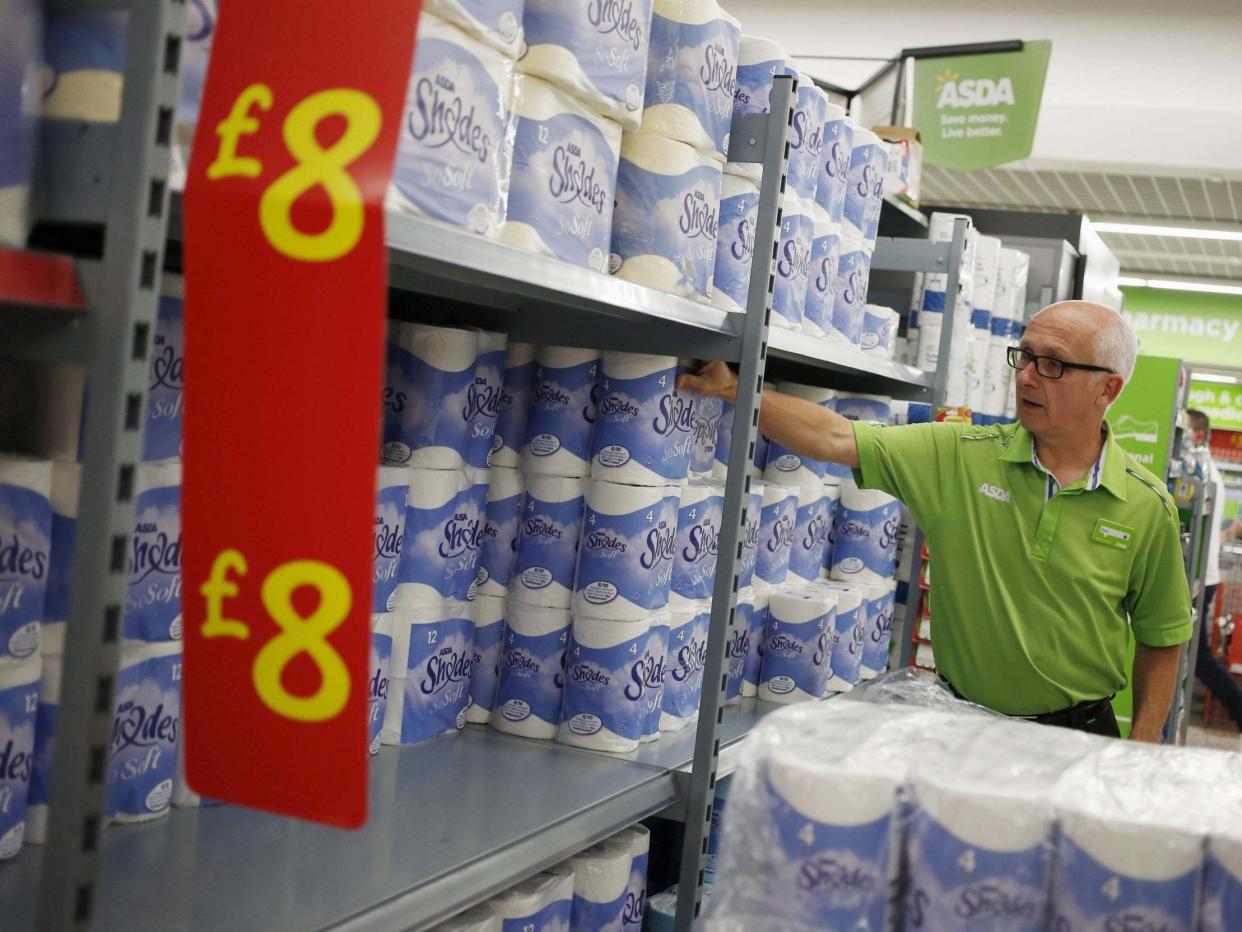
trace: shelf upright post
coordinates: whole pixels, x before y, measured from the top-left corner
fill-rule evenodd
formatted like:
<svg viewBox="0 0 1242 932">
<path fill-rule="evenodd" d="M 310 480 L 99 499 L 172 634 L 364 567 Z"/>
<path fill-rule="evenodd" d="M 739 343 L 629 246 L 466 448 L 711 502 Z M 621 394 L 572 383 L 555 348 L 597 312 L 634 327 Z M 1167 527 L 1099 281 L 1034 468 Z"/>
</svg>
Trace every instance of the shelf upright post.
<svg viewBox="0 0 1242 932">
<path fill-rule="evenodd" d="M 704 858 L 707 848 L 719 761 L 719 726 L 723 716 L 727 680 L 726 651 L 736 606 L 745 504 L 750 490 L 750 468 L 756 443 L 770 320 L 773 279 L 788 154 L 788 132 L 791 125 L 796 84 L 792 77 L 775 76 L 767 114 L 735 114 L 731 128 L 730 160 L 762 163 L 763 169 L 757 213 L 755 244 L 742 335 L 737 394 L 734 407 L 725 499 L 693 763 L 688 795 L 675 924 L 676 932 L 690 932 L 701 908 Z"/>
<path fill-rule="evenodd" d="M 955 220 L 948 261 L 946 291 L 938 355 L 932 391 L 932 405 L 942 405 L 946 403 L 948 382 L 950 373 L 950 354 L 955 327 L 960 279 L 960 267 L 966 244 L 967 221 L 960 217 Z"/>
<path fill-rule="evenodd" d="M 168 169 L 178 91 L 185 0 L 149 0 L 130 4 L 121 116 L 109 166 L 111 181 L 103 254 L 98 283 L 89 296 L 87 380 L 90 396 L 84 434 L 76 542 L 71 564 L 70 632 L 64 647 L 62 693 L 58 720 L 47 841 L 43 852 L 36 927 L 42 930 L 86 929 L 92 919 L 98 851 L 104 824 L 103 810 L 117 667 L 127 583 L 134 494 L 146 405 L 149 348 L 155 320 L 168 210 Z"/>
<path fill-rule="evenodd" d="M 1192 703 L 1197 652 L 1206 599 L 1206 561 L 1204 550 L 1206 535 L 1219 532 L 1210 525 L 1215 493 L 1214 485 L 1206 480 L 1178 480 L 1193 485 L 1193 495 L 1190 501 L 1191 516 L 1189 541 L 1185 544 L 1184 557 L 1188 581 L 1191 587 L 1193 619 L 1191 639 L 1182 645 L 1179 660 L 1178 678 L 1164 730 L 1166 741 L 1175 744 L 1183 744 L 1187 728 L 1186 718 Z"/>
</svg>

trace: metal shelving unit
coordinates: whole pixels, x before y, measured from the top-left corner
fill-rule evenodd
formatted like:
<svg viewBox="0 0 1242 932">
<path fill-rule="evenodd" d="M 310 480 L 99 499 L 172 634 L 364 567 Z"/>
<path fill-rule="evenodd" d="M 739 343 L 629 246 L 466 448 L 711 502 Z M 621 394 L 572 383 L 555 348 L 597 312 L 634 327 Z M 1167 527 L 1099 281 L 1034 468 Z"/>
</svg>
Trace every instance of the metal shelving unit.
<svg viewBox="0 0 1242 932">
<path fill-rule="evenodd" d="M 1185 568 L 1192 598 L 1194 617 L 1191 639 L 1181 646 L 1176 687 L 1164 730 L 1166 742 L 1181 745 L 1185 743 L 1194 689 L 1198 639 L 1206 598 L 1205 586 L 1207 541 L 1208 535 L 1219 532 L 1212 525 L 1215 490 L 1213 483 L 1198 479 L 1184 477 L 1173 480 L 1173 496 L 1183 517 L 1183 552 Z"/>
</svg>

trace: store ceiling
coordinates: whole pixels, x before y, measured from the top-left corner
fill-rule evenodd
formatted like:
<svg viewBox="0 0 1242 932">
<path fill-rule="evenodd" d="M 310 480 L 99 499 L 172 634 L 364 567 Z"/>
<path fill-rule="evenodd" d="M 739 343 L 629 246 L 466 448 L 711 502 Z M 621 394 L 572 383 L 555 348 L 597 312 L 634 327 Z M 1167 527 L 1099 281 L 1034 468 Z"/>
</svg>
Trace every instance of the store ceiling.
<svg viewBox="0 0 1242 932">
<path fill-rule="evenodd" d="M 1171 221 L 1179 224 L 1234 225 L 1242 229 L 1242 181 L 1124 173 L 1004 168 L 964 173 L 928 166 L 924 171 L 922 199 L 925 203 L 1049 212 L 1082 211 L 1094 219 L 1121 220 L 1149 224 Z M 1138 275 L 1165 275 L 1242 280 L 1242 242 L 1112 233 L 1101 234 L 1111 250 L 1118 256 L 1124 273 Z"/>
</svg>

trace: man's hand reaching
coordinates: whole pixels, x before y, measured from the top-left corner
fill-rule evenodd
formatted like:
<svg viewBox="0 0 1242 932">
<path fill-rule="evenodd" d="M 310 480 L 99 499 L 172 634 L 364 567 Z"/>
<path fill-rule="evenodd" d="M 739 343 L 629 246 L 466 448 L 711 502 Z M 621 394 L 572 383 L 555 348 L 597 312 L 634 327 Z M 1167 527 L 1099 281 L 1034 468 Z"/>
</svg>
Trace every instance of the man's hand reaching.
<svg viewBox="0 0 1242 932">
<path fill-rule="evenodd" d="M 677 388 L 683 391 L 687 390 L 710 397 L 719 397 L 730 403 L 735 403 L 738 380 L 736 375 L 725 362 L 717 360 L 706 363 L 697 374 L 683 373 L 677 380 Z"/>
</svg>

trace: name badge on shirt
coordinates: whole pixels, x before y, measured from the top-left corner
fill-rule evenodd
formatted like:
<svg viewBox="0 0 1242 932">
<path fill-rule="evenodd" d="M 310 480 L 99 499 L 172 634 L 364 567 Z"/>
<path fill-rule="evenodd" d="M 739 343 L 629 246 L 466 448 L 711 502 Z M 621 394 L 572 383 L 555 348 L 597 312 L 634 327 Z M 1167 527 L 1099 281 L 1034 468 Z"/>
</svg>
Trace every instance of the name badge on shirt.
<svg viewBox="0 0 1242 932">
<path fill-rule="evenodd" d="M 1120 550 L 1128 549 L 1135 532 L 1133 528 L 1105 519 L 1100 519 L 1096 522 L 1092 536 L 1092 541 Z"/>
</svg>

